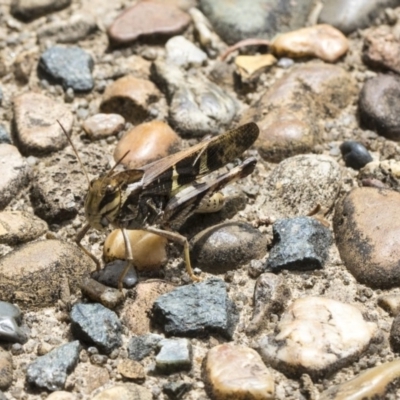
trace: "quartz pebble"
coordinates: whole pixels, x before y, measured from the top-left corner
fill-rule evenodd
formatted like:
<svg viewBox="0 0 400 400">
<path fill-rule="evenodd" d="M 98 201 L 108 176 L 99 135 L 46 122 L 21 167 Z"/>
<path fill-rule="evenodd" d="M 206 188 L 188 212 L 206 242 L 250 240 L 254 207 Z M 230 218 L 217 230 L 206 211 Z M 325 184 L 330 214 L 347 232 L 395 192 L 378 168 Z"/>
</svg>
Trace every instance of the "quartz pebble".
<svg viewBox="0 0 400 400">
<path fill-rule="evenodd" d="M 47 225 L 45 222 L 34 215 L 23 211 L 4 211 L 0 213 L 0 243 L 4 244 L 13 245 L 19 244 L 33 240 L 45 233 L 47 229 Z"/>
<path fill-rule="evenodd" d="M 92 400 L 153 400 L 153 396 L 151 392 L 147 389 L 139 385 L 132 383 L 125 383 L 116 385 L 102 391 L 96 395 L 92 397 Z"/>
<path fill-rule="evenodd" d="M 171 63 L 184 68 L 199 67 L 204 64 L 207 60 L 207 54 L 205 53 L 190 41 L 183 36 L 175 36 L 168 40 L 165 46 L 166 50 L 166 59 L 168 63 Z"/>
<path fill-rule="evenodd" d="M 155 85 L 151 81 L 137 78 L 129 75 L 118 79 L 108 86 L 104 92 L 100 108 L 103 113 L 116 113 L 121 115 L 128 121 L 134 124 L 142 123 L 149 115 L 148 110 L 150 105 L 160 98 L 160 93 Z"/>
<path fill-rule="evenodd" d="M 191 254 L 194 265 L 200 269 L 214 273 L 223 273 L 237 268 L 248 263 L 250 260 L 262 258 L 266 254 L 267 248 L 267 238 L 256 229 L 246 223 L 240 222 L 226 222 L 206 229 L 195 236 L 191 241 Z"/>
<path fill-rule="evenodd" d="M 93 140 L 99 140 L 114 135 L 118 134 L 123 128 L 125 124 L 125 119 L 121 115 L 117 114 L 101 114 L 101 113 L 92 116 L 86 119 L 82 125 L 82 127 L 89 137 Z"/>
<path fill-rule="evenodd" d="M 52 391 L 58 390 L 63 388 L 67 378 L 68 373 L 74 368 L 78 361 L 80 346 L 79 341 L 74 341 L 58 347 L 47 354 L 38 358 L 28 366 L 26 373 L 27 381 L 30 383 L 42 388 Z"/>
<path fill-rule="evenodd" d="M 178 150 L 180 143 L 180 138 L 170 126 L 164 122 L 156 120 L 138 125 L 127 132 L 119 141 L 114 152 L 114 160 L 116 161 L 122 158 L 125 153 L 129 150 L 128 155 L 120 162 L 129 169 L 139 168 L 151 162 L 171 154 Z"/>
<path fill-rule="evenodd" d="M 0 348 L 0 390 L 6 390 L 11 386 L 13 379 L 13 364 L 12 357 L 10 353 Z"/>
<path fill-rule="evenodd" d="M 268 266 L 274 271 L 284 269 L 306 270 L 319 268 L 323 268 L 328 256 L 329 249 L 333 241 L 331 231 L 316 220 L 310 217 L 298 217 L 296 218 L 279 220 L 273 224 L 273 246 L 269 253 Z"/>
<path fill-rule="evenodd" d="M 399 111 L 400 85 L 400 78 L 393 75 L 386 75 L 380 74 L 374 78 L 367 80 L 364 85 L 360 93 L 359 102 L 359 111 L 362 124 L 368 129 L 374 130 L 380 135 L 393 140 L 400 141 L 400 125 L 397 116 Z"/>
<path fill-rule="evenodd" d="M 59 150 L 65 147 L 68 142 L 66 137 L 57 121 L 59 121 L 66 131 L 70 133 L 73 122 L 73 115 L 64 104 L 55 102 L 53 99 L 39 93 L 27 92 L 14 98 L 13 102 L 14 116 L 16 128 L 16 138 L 20 151 L 27 155 L 34 155 L 39 156 Z"/>
<path fill-rule="evenodd" d="M 340 149 L 344 160 L 346 165 L 347 166 L 357 170 L 363 168 L 367 164 L 373 160 L 371 156 L 368 151 L 363 144 L 353 141 L 346 141 L 341 144 Z"/>
<path fill-rule="evenodd" d="M 74 336 L 88 343 L 96 346 L 103 352 L 108 354 L 113 350 L 121 346 L 122 342 L 121 334 L 122 332 L 122 325 L 116 314 L 112 311 L 99 304 L 96 303 L 92 304 L 77 304 L 73 306 L 70 314 L 72 323 L 71 328 Z"/>
<path fill-rule="evenodd" d="M 360 282 L 378 288 L 397 287 L 400 282 L 400 272 L 398 266 L 398 261 L 400 257 L 398 244 L 396 238 L 399 233 L 400 227 L 399 218 L 400 194 L 394 191 L 379 189 L 371 187 L 364 187 L 354 189 L 337 204 L 333 221 L 336 243 L 345 266 L 355 277 Z"/>
<path fill-rule="evenodd" d="M 203 282 L 180 287 L 166 294 L 162 295 L 154 302 L 153 311 L 154 313 L 153 320 L 162 326 L 166 334 L 178 336 L 201 336 L 209 334 L 217 333 L 227 338 L 231 338 L 237 322 L 237 312 L 232 302 L 229 298 L 226 291 L 226 284 L 221 280 L 214 277 Z"/>
<path fill-rule="evenodd" d="M 203 370 L 203 374 L 207 384 L 207 390 L 211 398 L 222 400 L 234 399 L 239 400 L 251 399 L 258 400 L 264 400 L 275 399 L 274 394 L 275 389 L 273 377 L 262 361 L 257 352 L 252 349 L 245 347 L 227 343 L 213 347 L 207 354 L 204 364 Z"/>
<path fill-rule="evenodd" d="M 321 393 L 319 400 L 339 400 L 352 399 L 356 400 L 361 399 L 383 399 L 395 389 L 391 384 L 399 378 L 400 374 L 400 360 L 395 360 L 369 369 L 361 373 L 352 379 L 348 381 L 331 387 L 327 390 Z"/>
<path fill-rule="evenodd" d="M 190 22 L 190 16 L 172 5 L 164 3 L 151 1 L 144 1 L 137 3 L 123 11 L 114 21 L 108 29 L 108 34 L 111 42 L 115 45 L 127 44 L 133 42 L 139 38 L 145 39 L 151 37 L 164 36 L 173 36 L 181 32 L 187 27 Z"/>
<path fill-rule="evenodd" d="M 94 265 L 93 261 L 75 245 L 57 240 L 43 240 L 29 243 L 15 249 L 0 260 L 0 291 L 4 301 L 14 301 L 34 308 L 54 305 L 54 301 L 60 297 L 60 289 L 67 283 L 71 293 L 76 293 L 83 276 L 88 273 L 89 268 Z M 42 285 L 45 280 L 46 285 Z"/>
<path fill-rule="evenodd" d="M 94 84 L 93 78 L 91 73 L 94 66 L 94 61 L 90 54 L 79 47 L 67 47 L 55 46 L 48 49 L 41 55 L 39 63 L 39 68 L 50 80 L 60 84 L 63 86 L 64 90 L 71 88 L 76 92 L 85 92 L 89 91 L 93 88 Z"/>
<path fill-rule="evenodd" d="M 169 283 L 161 281 L 150 282 L 141 282 L 135 287 L 136 294 L 135 299 L 128 299 L 125 301 L 121 316 L 124 325 L 128 327 L 130 333 L 138 335 L 146 334 L 150 332 L 150 315 L 155 300 L 161 295 L 169 292 L 174 289 L 173 285 Z"/>
<path fill-rule="evenodd" d="M 48 400 L 76 400 L 77 398 L 75 395 L 69 392 L 63 391 L 56 391 L 52 393 L 45 399 Z"/>
<path fill-rule="evenodd" d="M 377 325 L 372 322 L 366 322 L 359 309 L 351 305 L 327 298 L 317 297 L 306 297 L 295 300 L 283 314 L 277 328 L 276 334 L 261 336 L 257 349 L 266 363 L 290 376 L 299 376 L 304 373 L 309 374 L 313 379 L 327 375 L 350 363 L 364 352 L 373 338 L 377 333 Z M 331 352 L 333 347 L 336 352 Z"/>
<path fill-rule="evenodd" d="M 162 373 L 169 374 L 179 371 L 186 370 L 190 370 L 192 365 L 192 347 L 190 341 L 187 339 L 164 339 L 157 343 L 160 349 L 160 350 L 156 357 L 156 367 L 157 371 Z"/>
<path fill-rule="evenodd" d="M 322 24 L 300 29 L 299 30 L 279 35 L 271 41 L 271 52 L 279 57 L 285 56 L 293 58 L 308 57 L 317 57 L 328 62 L 335 62 L 347 52 L 349 47 L 347 38 L 337 29 L 327 24 Z"/>
<path fill-rule="evenodd" d="M 198 137 L 220 133 L 221 130 L 230 124 L 236 114 L 237 108 L 237 103 L 228 93 L 215 84 L 210 81 L 204 76 L 200 74 L 188 74 L 181 70 L 177 66 L 157 60 L 153 65 L 154 78 L 159 85 L 164 88 L 170 108 L 169 111 L 169 122 L 179 132 L 188 137 Z M 183 88 L 181 82 L 186 82 Z"/>
<path fill-rule="evenodd" d="M 61 10 L 67 7 L 71 4 L 72 0 L 39 0 L 41 1 L 33 0 L 13 0 L 11 3 L 11 14 L 20 19 L 27 22 L 37 18 L 44 15 L 57 11 Z"/>
<path fill-rule="evenodd" d="M 152 233 L 140 230 L 128 230 L 127 234 L 130 241 L 134 260 L 133 264 L 139 271 L 159 269 L 166 261 L 167 259 L 166 249 L 167 239 Z M 124 239 L 120 229 L 115 229 L 106 238 L 103 249 L 105 258 L 107 261 L 115 259 L 126 259 L 126 252 Z"/>
<path fill-rule="evenodd" d="M 16 147 L 10 144 L 2 143 L 0 146 L 0 163 L 2 172 L 0 176 L 0 209 L 5 208 L 8 203 L 13 199 L 14 199 L 19 192 L 29 181 L 29 168 L 27 162 L 21 155 Z"/>
</svg>

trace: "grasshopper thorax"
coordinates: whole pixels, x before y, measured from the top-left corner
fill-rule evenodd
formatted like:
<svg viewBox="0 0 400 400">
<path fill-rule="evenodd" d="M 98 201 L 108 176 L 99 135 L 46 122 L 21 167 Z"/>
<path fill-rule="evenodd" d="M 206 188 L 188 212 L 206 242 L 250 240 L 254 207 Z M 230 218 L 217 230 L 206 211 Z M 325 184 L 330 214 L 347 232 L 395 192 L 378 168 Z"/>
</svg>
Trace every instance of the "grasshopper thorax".
<svg viewBox="0 0 400 400">
<path fill-rule="evenodd" d="M 120 210 L 121 204 L 121 190 L 118 181 L 110 177 L 107 176 L 98 178 L 91 181 L 89 187 L 85 200 L 85 215 L 91 227 L 92 227 L 98 230 L 102 230 L 115 220 Z"/>
</svg>

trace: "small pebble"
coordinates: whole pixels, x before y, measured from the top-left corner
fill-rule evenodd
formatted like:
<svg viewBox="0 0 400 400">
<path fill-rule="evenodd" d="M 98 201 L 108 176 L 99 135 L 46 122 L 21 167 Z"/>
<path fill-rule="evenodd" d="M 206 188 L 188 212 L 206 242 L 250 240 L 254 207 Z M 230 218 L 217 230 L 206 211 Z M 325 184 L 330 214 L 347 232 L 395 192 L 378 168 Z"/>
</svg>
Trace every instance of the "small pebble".
<svg viewBox="0 0 400 400">
<path fill-rule="evenodd" d="M 205 53 L 190 41 L 183 36 L 175 36 L 168 40 L 165 46 L 166 50 L 166 57 L 167 61 L 183 68 L 198 67 L 202 66 L 207 60 L 207 54 Z"/>
<path fill-rule="evenodd" d="M 143 367 L 139 362 L 133 360 L 125 359 L 127 360 L 122 360 L 118 365 L 117 371 L 125 378 L 130 379 L 139 383 L 144 381 L 145 379 L 145 371 Z"/>
<path fill-rule="evenodd" d="M 91 400 L 150 400 L 154 400 L 152 393 L 147 389 L 142 386 L 131 383 L 124 383 L 115 385 L 104 390 L 99 393 L 91 398 Z"/>
<path fill-rule="evenodd" d="M 91 140 L 99 140 L 107 137 L 113 135 L 117 135 L 123 128 L 125 124 L 125 119 L 121 115 L 117 114 L 96 114 L 86 119 L 82 125 L 82 127 L 87 134 Z"/>
<path fill-rule="evenodd" d="M 0 390 L 2 390 L 6 391 L 11 386 L 13 379 L 13 362 L 12 357 L 10 353 L 0 348 Z"/>
<path fill-rule="evenodd" d="M 352 141 L 346 141 L 341 144 L 340 148 L 343 158 L 345 162 L 346 166 L 358 170 L 362 168 L 367 164 L 373 160 L 371 156 L 365 146 L 358 142 Z"/>
<path fill-rule="evenodd" d="M 186 382 L 182 380 L 178 380 L 180 381 L 172 382 L 168 382 L 163 385 L 163 391 L 169 398 L 173 400 L 177 400 L 182 399 L 185 394 L 191 390 L 193 386 L 190 382 Z"/>
<path fill-rule="evenodd" d="M 67 7 L 71 4 L 72 0 L 44 0 L 36 1 L 16 0 L 11 1 L 11 14 L 16 17 L 24 21 L 28 22 L 39 17 L 49 14 L 53 12 L 61 10 Z"/>
<path fill-rule="evenodd" d="M 192 365 L 192 347 L 190 341 L 187 339 L 162 339 L 158 344 L 160 350 L 156 357 L 156 367 L 157 371 L 161 373 L 170 374 L 179 371 L 190 370 Z"/>
<path fill-rule="evenodd" d="M 140 361 L 146 357 L 158 348 L 158 344 L 163 338 L 163 336 L 155 334 L 147 334 L 139 336 L 135 336 L 131 338 L 128 344 L 128 354 L 129 358 L 133 360 Z"/>
</svg>

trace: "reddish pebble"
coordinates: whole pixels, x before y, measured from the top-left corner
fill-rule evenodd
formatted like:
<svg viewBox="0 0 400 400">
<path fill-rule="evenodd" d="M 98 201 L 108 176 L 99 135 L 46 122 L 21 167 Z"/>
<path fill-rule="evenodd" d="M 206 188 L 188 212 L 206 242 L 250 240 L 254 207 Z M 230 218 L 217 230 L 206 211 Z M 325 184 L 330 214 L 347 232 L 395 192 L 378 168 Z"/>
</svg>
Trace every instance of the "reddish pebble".
<svg viewBox="0 0 400 400">
<path fill-rule="evenodd" d="M 190 24 L 190 19 L 189 15 L 178 8 L 171 5 L 148 1 L 138 3 L 127 9 L 117 17 L 108 30 L 108 34 L 111 42 L 115 44 L 124 44 L 132 42 L 141 37 L 167 36 L 170 37 L 182 32 Z"/>
<path fill-rule="evenodd" d="M 141 124 L 127 132 L 118 143 L 114 153 L 114 158 L 117 162 L 129 149 L 129 154 L 122 160 L 122 164 L 129 168 L 137 168 L 173 153 L 178 149 L 180 142 L 180 138 L 167 124 L 161 121 L 154 121 Z"/>
<path fill-rule="evenodd" d="M 85 120 L 82 126 L 84 130 L 87 134 L 92 140 L 99 140 L 118 133 L 123 129 L 125 123 L 125 119 L 121 115 L 117 114 L 101 114 L 101 113 L 92 116 Z"/>
</svg>

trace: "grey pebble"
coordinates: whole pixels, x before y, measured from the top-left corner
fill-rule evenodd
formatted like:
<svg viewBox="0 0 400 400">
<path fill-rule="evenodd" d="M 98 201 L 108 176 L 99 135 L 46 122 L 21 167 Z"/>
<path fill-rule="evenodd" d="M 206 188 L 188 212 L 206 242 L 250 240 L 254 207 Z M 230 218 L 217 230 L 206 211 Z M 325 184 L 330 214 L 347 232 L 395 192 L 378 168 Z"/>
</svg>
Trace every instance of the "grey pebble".
<svg viewBox="0 0 400 400">
<path fill-rule="evenodd" d="M 0 391 L 0 400 L 7 400 L 7 399 L 2 391 Z"/>
<path fill-rule="evenodd" d="M 20 309 L 16 306 L 8 302 L 2 301 L 0 301 L 0 317 L 9 317 L 15 319 L 19 324 L 21 321 L 21 313 Z"/>
<path fill-rule="evenodd" d="M 253 259 L 258 259 L 264 256 L 267 250 L 267 237 L 250 225 L 242 222 L 227 222 L 208 228 L 196 235 L 191 241 L 191 253 L 194 265 L 200 269 L 214 273 L 223 273 L 237 268 L 248 263 Z"/>
<path fill-rule="evenodd" d="M 341 144 L 340 148 L 343 158 L 345 162 L 346 166 L 350 167 L 356 170 L 363 168 L 367 164 L 373 160 L 370 154 L 363 144 L 355 141 L 346 141 Z"/>
<path fill-rule="evenodd" d="M 79 341 L 73 341 L 57 348 L 45 355 L 40 357 L 28 366 L 27 373 L 27 381 L 31 384 L 53 391 L 58 390 L 63 388 L 68 375 L 78 362 L 80 346 Z"/>
<path fill-rule="evenodd" d="M 87 343 L 97 346 L 99 350 L 107 354 L 116 348 L 120 347 L 122 343 L 122 339 L 121 335 L 122 331 L 122 326 L 120 321 L 116 314 L 112 311 L 99 304 L 77 304 L 73 306 L 70 315 L 72 324 L 71 329 L 74 336 Z"/>
<path fill-rule="evenodd" d="M 0 144 L 3 143 L 11 144 L 11 138 L 4 125 L 2 124 L 0 124 Z"/>
<path fill-rule="evenodd" d="M 71 87 L 75 92 L 81 92 L 90 91 L 94 85 L 93 78 L 91 72 L 93 68 L 94 64 L 92 57 L 85 51 L 78 47 L 68 47 L 54 46 L 45 51 L 40 57 L 39 66 L 40 70 L 51 80 L 62 85 L 65 91 L 66 90 Z"/>
<path fill-rule="evenodd" d="M 28 339 L 26 334 L 18 325 L 15 319 L 11 317 L 5 316 L 0 316 L 0 341 L 14 342 L 21 343 L 25 343 Z"/>
<path fill-rule="evenodd" d="M 200 49 L 190 41 L 183 36 L 175 36 L 168 40 L 165 46 L 166 50 L 166 57 L 167 61 L 176 65 L 184 68 L 195 67 L 199 67 L 207 61 L 207 55 Z"/>
<path fill-rule="evenodd" d="M 269 254 L 268 262 L 268 267 L 275 271 L 283 269 L 308 270 L 322 268 L 328 256 L 328 252 L 333 240 L 331 231 L 315 219 L 310 217 L 296 217 L 277 221 L 273 226 L 273 246 Z"/>
<path fill-rule="evenodd" d="M 190 341 L 187 339 L 162 339 L 159 343 L 160 350 L 156 357 L 156 368 L 158 372 L 169 374 L 179 371 L 186 370 L 190 370 L 192 363 L 192 347 Z"/>
<path fill-rule="evenodd" d="M 164 337 L 160 335 L 154 334 L 144 334 L 146 335 L 135 336 L 130 339 L 128 345 L 128 357 L 133 360 L 140 361 L 149 355 L 153 351 L 157 348 L 158 344 Z"/>
<path fill-rule="evenodd" d="M 153 307 L 154 315 L 153 320 L 162 326 L 165 332 L 170 335 L 181 336 L 206 336 L 213 333 L 219 334 L 231 340 L 233 332 L 238 321 L 238 314 L 235 305 L 229 298 L 227 293 L 226 284 L 220 279 L 212 278 L 203 282 L 180 287 L 170 292 L 160 296 L 155 302 Z"/>
</svg>

